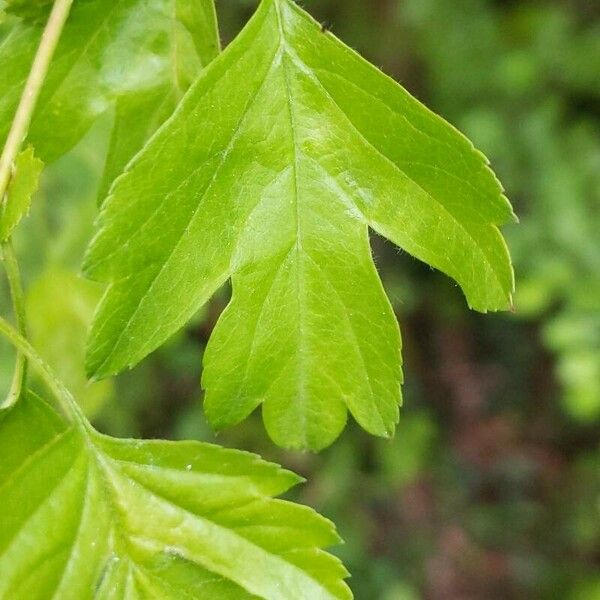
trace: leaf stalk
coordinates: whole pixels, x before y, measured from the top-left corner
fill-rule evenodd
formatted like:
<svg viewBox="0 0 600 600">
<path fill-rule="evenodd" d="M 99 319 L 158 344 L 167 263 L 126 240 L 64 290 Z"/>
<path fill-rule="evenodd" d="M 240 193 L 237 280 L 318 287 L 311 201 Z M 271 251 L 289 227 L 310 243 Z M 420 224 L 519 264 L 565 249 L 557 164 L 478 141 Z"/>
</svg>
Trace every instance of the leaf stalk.
<svg viewBox="0 0 600 600">
<path fill-rule="evenodd" d="M 18 262 L 15 253 L 11 239 L 1 243 L 1 255 L 5 268 L 19 333 L 26 338 L 27 336 L 27 328 L 25 302 Z M 19 398 L 25 382 L 27 371 L 27 360 L 25 356 L 22 352 L 18 352 L 11 387 L 2 407 L 8 407 L 13 405 Z"/>
<path fill-rule="evenodd" d="M 61 409 L 67 418 L 85 432 L 89 432 L 91 427 L 76 401 L 71 394 L 61 382 L 51 369 L 39 355 L 30 343 L 13 327 L 7 322 L 4 318 L 0 317 L 0 334 L 4 337 L 21 353 L 29 360 L 60 405 Z"/>
<path fill-rule="evenodd" d="M 45 28 L 28 77 L 26 82 L 0 158 L 0 204 L 6 200 L 15 160 L 26 138 L 36 105 L 53 56 L 74 0 L 56 0 L 54 4 Z M 1 243 L 1 253 L 8 279 L 13 307 L 20 334 L 26 338 L 26 315 L 24 298 L 18 262 L 10 239 Z M 10 406 L 18 400 L 26 378 L 27 368 L 26 354 L 20 351 L 17 355 L 15 370 L 10 390 L 3 406 Z"/>
</svg>

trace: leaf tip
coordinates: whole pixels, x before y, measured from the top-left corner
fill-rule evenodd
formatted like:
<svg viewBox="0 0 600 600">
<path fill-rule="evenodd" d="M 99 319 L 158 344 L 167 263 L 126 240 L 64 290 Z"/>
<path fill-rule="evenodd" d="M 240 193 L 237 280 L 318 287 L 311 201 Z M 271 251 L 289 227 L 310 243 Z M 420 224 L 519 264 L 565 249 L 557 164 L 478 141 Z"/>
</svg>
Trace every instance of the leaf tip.
<svg viewBox="0 0 600 600">
<path fill-rule="evenodd" d="M 288 485 L 288 490 L 293 488 L 299 485 L 305 484 L 308 480 L 306 478 L 294 472 L 284 468 L 280 468 L 278 474 L 285 480 Z"/>
<path fill-rule="evenodd" d="M 104 379 L 106 379 L 116 374 L 116 373 L 107 368 L 107 361 L 102 362 L 98 360 L 95 354 L 91 351 L 89 345 L 86 352 L 85 365 L 85 373 L 89 383 L 96 383 Z"/>
</svg>

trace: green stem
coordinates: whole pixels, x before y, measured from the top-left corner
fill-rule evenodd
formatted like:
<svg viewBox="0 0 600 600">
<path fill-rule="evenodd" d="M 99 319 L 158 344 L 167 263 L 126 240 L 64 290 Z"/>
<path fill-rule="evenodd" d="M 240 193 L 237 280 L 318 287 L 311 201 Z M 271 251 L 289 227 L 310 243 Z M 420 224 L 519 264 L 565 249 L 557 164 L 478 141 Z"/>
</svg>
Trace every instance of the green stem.
<svg viewBox="0 0 600 600">
<path fill-rule="evenodd" d="M 25 303 L 19 268 L 12 242 L 9 240 L 1 244 L 2 255 L 9 285 L 12 302 L 19 332 L 23 337 L 27 337 L 27 327 L 26 320 Z M 5 407 L 13 405 L 19 398 L 25 382 L 27 370 L 27 361 L 25 356 L 21 351 L 17 355 L 15 368 L 11 387 L 7 397 L 3 405 Z"/>
<path fill-rule="evenodd" d="M 44 382 L 59 403 L 62 411 L 69 420 L 86 432 L 91 429 L 89 423 L 71 394 L 64 386 L 50 368 L 25 338 L 13 327 L 4 319 L 0 316 L 0 334 L 4 337 L 21 353 L 26 357 L 37 371 Z"/>
<path fill-rule="evenodd" d="M 26 83 L 0 159 L 0 203 L 4 199 L 10 180 L 13 163 L 21 148 L 26 137 L 35 107 L 53 55 L 71 7 L 73 0 L 56 0 L 45 28 Z"/>
<path fill-rule="evenodd" d="M 6 200 L 6 194 L 10 183 L 14 162 L 26 138 L 31 121 L 50 63 L 69 13 L 73 0 L 56 0 L 54 4 L 45 28 L 28 77 L 26 82 L 0 158 L 0 204 Z M 8 240 L 0 245 L 9 284 L 13 306 L 20 333 L 26 337 L 26 320 L 24 299 L 18 264 L 11 242 Z M 20 352 L 17 356 L 15 371 L 11 387 L 5 405 L 11 405 L 19 398 L 26 377 L 27 363 L 24 353 Z"/>
</svg>

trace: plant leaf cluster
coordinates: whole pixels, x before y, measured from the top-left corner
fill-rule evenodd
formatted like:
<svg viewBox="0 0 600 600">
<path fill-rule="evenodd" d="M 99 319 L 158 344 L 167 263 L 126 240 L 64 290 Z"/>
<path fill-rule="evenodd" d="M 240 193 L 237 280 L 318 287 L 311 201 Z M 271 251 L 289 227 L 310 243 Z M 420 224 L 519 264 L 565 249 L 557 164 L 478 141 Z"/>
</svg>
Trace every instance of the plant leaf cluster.
<svg viewBox="0 0 600 600">
<path fill-rule="evenodd" d="M 482 312 L 510 307 L 514 275 L 499 227 L 515 216 L 484 156 L 460 133 L 316 23 L 291 0 L 263 0 L 244 30 L 221 54 L 213 0 L 86 0 L 75 3 L 51 64 L 27 138 L 28 148 L 16 158 L 13 178 L 0 207 L 0 239 L 7 242 L 29 207 L 43 165 L 70 151 L 104 112 L 113 112 L 112 130 L 100 188 L 101 207 L 96 232 L 83 262 L 86 275 L 106 285 L 87 347 L 87 370 L 92 379 L 106 378 L 138 363 L 184 325 L 229 280 L 233 288 L 232 300 L 218 321 L 204 357 L 205 410 L 215 430 L 238 423 L 261 405 L 268 435 L 283 447 L 318 450 L 330 445 L 344 429 L 348 412 L 371 434 L 391 437 L 398 421 L 402 378 L 400 329 L 376 270 L 369 242 L 370 229 L 457 281 L 471 307 Z M 322 549 L 340 541 L 331 523 L 308 508 L 275 498 L 300 481 L 298 477 L 251 454 L 195 442 L 117 440 L 97 433 L 33 348 L 2 319 L 0 332 L 38 368 L 64 415 L 26 389 L 14 407 L 0 411 L 0 504 L 4 507 L 0 535 L 0 598 L 187 598 L 350 599 L 343 564 Z M 13 0 L 2 6 L 12 16 L 0 26 L 0 142 L 6 136 L 37 49 L 48 3 Z M 28 292 L 29 313 L 64 286 L 86 297 L 79 314 L 67 296 L 51 318 L 64 324 L 64 342 L 82 355 L 78 341 L 98 293 L 55 269 L 43 285 Z M 32 341 L 52 363 L 56 348 L 44 317 L 31 319 Z M 88 393 L 80 373 L 55 365 L 65 382 L 82 397 Z"/>
<path fill-rule="evenodd" d="M 342 579 L 347 575 L 340 562 L 318 548 L 339 542 L 332 524 L 308 508 L 272 498 L 299 482 L 299 477 L 250 454 L 195 442 L 116 440 L 65 422 L 48 404 L 29 393 L 13 408 L 0 412 L 0 501 L 3 511 L 0 533 L 0 598 L 69 598 L 88 599 L 155 598 L 229 598 L 233 599 L 350 598 L 349 591 Z"/>
</svg>

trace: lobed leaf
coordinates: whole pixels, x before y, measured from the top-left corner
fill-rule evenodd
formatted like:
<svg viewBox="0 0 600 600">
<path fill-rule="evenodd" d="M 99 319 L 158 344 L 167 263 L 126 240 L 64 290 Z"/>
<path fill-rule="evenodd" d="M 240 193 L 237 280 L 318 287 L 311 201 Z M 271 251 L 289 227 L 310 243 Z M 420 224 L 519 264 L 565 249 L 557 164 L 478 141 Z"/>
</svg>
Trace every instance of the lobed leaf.
<svg viewBox="0 0 600 600">
<path fill-rule="evenodd" d="M 515 216 L 486 160 L 466 138 L 321 27 L 290 0 L 263 0 L 256 14 L 236 40 L 200 76 L 174 114 L 115 185 L 100 214 L 97 235 L 88 252 L 84 268 L 89 276 L 110 284 L 93 326 L 88 353 L 88 372 L 95 377 L 108 376 L 137 363 L 183 325 L 229 278 L 234 296 L 214 330 L 204 358 L 205 407 L 211 422 L 217 429 L 240 422 L 262 403 L 265 426 L 275 442 L 286 447 L 319 449 L 330 444 L 344 428 L 347 411 L 371 434 L 391 436 L 398 418 L 401 378 L 400 331 L 372 261 L 368 227 L 387 237 L 409 253 L 454 278 L 462 288 L 470 306 L 482 312 L 510 307 L 514 273 L 498 226 Z"/>
<path fill-rule="evenodd" d="M 352 597 L 343 580 L 347 574 L 340 562 L 319 548 L 339 542 L 332 524 L 308 508 L 272 498 L 299 482 L 297 476 L 247 453 L 194 442 L 118 440 L 66 424 L 46 403 L 29 393 L 12 409 L 0 412 L 0 503 L 3 508 L 0 536 L 0 598 L 46 599 L 51 598 L 104 599 L 141 598 L 173 599 L 256 598 L 289 600 L 310 598 L 328 600 Z"/>
</svg>

